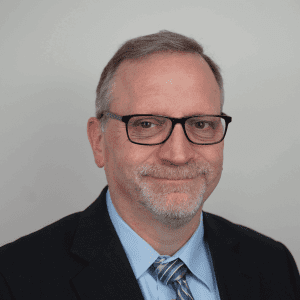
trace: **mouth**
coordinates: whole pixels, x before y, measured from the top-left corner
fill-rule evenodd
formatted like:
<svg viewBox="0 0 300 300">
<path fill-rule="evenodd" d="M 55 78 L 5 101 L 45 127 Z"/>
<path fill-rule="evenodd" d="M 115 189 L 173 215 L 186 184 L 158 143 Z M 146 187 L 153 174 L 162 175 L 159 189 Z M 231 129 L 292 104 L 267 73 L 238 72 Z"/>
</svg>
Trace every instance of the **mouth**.
<svg viewBox="0 0 300 300">
<path fill-rule="evenodd" d="M 160 178 L 149 176 L 151 178 L 158 181 L 169 182 L 173 182 L 178 183 L 183 182 L 181 183 L 186 182 L 188 182 L 194 179 L 195 178 L 189 179 L 190 178 L 186 179 L 174 179 L 164 178 Z"/>
</svg>

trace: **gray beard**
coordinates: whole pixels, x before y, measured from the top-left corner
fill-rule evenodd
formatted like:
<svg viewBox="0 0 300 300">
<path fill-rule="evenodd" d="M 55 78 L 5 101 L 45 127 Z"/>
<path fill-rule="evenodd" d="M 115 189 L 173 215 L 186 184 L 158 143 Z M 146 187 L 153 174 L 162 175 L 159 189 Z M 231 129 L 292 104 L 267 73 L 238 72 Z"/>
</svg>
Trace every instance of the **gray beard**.
<svg viewBox="0 0 300 300">
<path fill-rule="evenodd" d="M 200 193 L 195 197 L 191 195 L 187 189 L 183 186 L 175 189 L 166 188 L 164 187 L 162 192 L 158 192 L 149 190 L 149 186 L 143 182 L 138 192 L 140 196 L 138 202 L 146 208 L 153 216 L 156 220 L 170 228 L 175 229 L 182 227 L 191 221 L 192 219 L 197 213 L 204 203 L 203 199 L 203 195 L 206 190 L 206 184 L 202 186 Z M 173 197 L 178 197 L 176 202 L 180 204 L 174 205 L 166 205 L 167 201 L 167 197 L 170 192 L 174 193 L 183 192 L 187 194 L 188 198 L 188 202 L 183 197 L 181 202 L 178 194 Z"/>
</svg>

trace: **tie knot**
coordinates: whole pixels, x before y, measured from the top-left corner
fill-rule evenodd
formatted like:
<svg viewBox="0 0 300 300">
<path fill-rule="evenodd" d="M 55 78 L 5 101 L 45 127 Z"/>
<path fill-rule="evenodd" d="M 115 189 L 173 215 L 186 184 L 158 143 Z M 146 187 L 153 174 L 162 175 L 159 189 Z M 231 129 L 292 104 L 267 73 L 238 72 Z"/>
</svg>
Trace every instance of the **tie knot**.
<svg viewBox="0 0 300 300">
<path fill-rule="evenodd" d="M 168 263 L 163 262 L 167 259 L 164 257 L 159 256 L 156 260 L 152 265 L 151 268 L 152 268 L 152 272 L 161 280 L 163 284 L 167 285 L 172 282 L 180 280 L 185 275 L 188 270 L 186 266 L 179 258 L 175 260 Z"/>
</svg>

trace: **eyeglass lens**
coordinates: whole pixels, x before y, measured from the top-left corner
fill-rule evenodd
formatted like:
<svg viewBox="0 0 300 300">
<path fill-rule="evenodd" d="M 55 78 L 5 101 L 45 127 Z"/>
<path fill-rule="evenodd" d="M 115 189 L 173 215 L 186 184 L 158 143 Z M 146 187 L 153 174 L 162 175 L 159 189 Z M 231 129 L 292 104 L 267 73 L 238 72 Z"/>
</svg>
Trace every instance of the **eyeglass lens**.
<svg viewBox="0 0 300 300">
<path fill-rule="evenodd" d="M 145 144 L 155 144 L 163 142 L 169 134 L 172 126 L 172 121 L 164 117 L 154 116 L 137 116 L 131 118 L 128 123 L 128 133 L 131 140 L 138 143 Z M 226 124 L 225 120 L 221 117 L 203 116 L 199 116 L 188 119 L 185 123 L 186 132 L 189 138 L 195 143 L 202 143 L 206 144 L 219 142 L 223 137 L 225 132 Z"/>
</svg>

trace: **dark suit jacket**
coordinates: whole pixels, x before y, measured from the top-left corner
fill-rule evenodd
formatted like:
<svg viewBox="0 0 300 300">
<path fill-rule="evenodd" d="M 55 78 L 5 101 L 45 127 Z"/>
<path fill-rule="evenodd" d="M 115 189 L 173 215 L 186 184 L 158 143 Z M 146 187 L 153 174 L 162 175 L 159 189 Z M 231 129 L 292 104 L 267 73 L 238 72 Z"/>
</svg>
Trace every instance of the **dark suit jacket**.
<svg viewBox="0 0 300 300">
<path fill-rule="evenodd" d="M 102 191 L 99 197 L 84 211 L 72 214 L 36 232 L 30 234 L 0 248 L 0 299 L 64 299 L 143 299 L 143 296 L 126 255 L 110 219 L 106 204 L 106 194 L 108 185 Z M 282 244 L 245 227 L 232 223 L 221 217 L 203 211 L 204 233 L 204 239 L 208 243 L 212 257 L 214 269 L 220 294 L 222 300 L 253 300 L 300 299 L 300 278 L 298 269 L 292 256 L 288 249 Z"/>
</svg>

